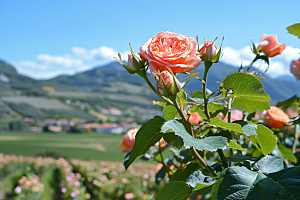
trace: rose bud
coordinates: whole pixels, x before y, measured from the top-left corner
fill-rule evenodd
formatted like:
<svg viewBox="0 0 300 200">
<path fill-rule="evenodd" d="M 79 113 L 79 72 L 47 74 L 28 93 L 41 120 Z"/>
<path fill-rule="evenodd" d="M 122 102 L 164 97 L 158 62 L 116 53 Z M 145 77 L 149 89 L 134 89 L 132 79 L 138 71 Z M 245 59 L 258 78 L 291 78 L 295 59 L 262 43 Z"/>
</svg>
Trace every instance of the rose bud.
<svg viewBox="0 0 300 200">
<path fill-rule="evenodd" d="M 203 61 L 208 61 L 213 60 L 217 53 L 217 48 L 213 41 L 207 41 L 204 39 L 205 44 L 204 45 L 201 49 L 200 52 L 200 56 Z"/>
<path fill-rule="evenodd" d="M 119 59 L 121 60 L 119 60 L 115 58 L 130 74 L 134 74 L 140 70 L 141 68 L 145 67 L 145 65 L 146 61 L 139 56 L 139 55 L 134 52 L 131 46 L 130 45 L 131 50 L 131 54 L 128 54 L 128 63 L 126 64 L 122 61 L 120 53 L 118 53 Z"/>
<path fill-rule="evenodd" d="M 282 53 L 282 52 L 286 47 L 286 45 L 277 42 L 277 37 L 275 34 L 274 36 L 263 34 L 263 35 L 260 39 L 260 41 L 257 48 L 258 51 L 262 51 L 269 57 L 273 57 L 277 55 Z"/>
<path fill-rule="evenodd" d="M 167 70 L 165 70 L 157 74 L 156 75 L 156 87 L 158 92 L 162 95 L 166 97 L 171 96 L 177 93 L 181 90 L 182 86 L 181 84 L 176 77 L 175 77 L 173 73 Z"/>
<path fill-rule="evenodd" d="M 295 76 L 297 80 L 300 80 L 300 59 L 297 61 L 293 61 L 291 64 L 290 69 L 291 73 Z"/>
<path fill-rule="evenodd" d="M 124 135 L 123 139 L 120 144 L 119 149 L 124 150 L 121 152 L 130 152 L 134 145 L 135 141 L 135 136 L 138 130 L 139 129 L 131 129 Z"/>
<path fill-rule="evenodd" d="M 277 128 L 281 130 L 283 130 L 284 126 L 284 124 L 290 121 L 290 120 L 287 114 L 283 112 L 280 108 L 273 106 L 271 106 L 270 109 L 265 112 L 264 117 L 264 122 L 270 127 Z"/>
</svg>

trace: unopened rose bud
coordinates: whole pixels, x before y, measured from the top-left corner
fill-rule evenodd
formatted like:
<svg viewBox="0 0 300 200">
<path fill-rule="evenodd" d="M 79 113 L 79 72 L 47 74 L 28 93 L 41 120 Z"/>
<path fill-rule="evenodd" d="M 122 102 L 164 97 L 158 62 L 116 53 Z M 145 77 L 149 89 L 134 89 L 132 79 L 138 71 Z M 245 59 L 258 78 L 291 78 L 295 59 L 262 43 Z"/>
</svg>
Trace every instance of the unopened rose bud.
<svg viewBox="0 0 300 200">
<path fill-rule="evenodd" d="M 165 71 L 160 72 L 158 76 L 157 77 L 157 85 L 156 83 L 157 90 L 160 94 L 166 97 L 171 96 L 177 93 L 181 90 L 182 87 L 180 81 L 179 83 L 178 79 L 174 76 L 175 75 L 167 70 L 163 70 Z"/>
<path fill-rule="evenodd" d="M 201 50 L 200 51 L 200 56 L 203 62 L 204 61 L 210 61 L 215 58 L 215 57 L 217 53 L 217 48 L 213 41 L 208 41 L 205 40 L 204 39 L 205 43 Z"/>
<path fill-rule="evenodd" d="M 118 53 L 119 59 L 121 60 L 119 60 L 115 58 L 130 74 L 134 74 L 140 70 L 141 68 L 145 67 L 145 65 L 146 61 L 133 51 L 133 50 L 130 45 L 131 51 L 130 55 L 129 53 L 128 56 L 128 62 L 127 64 L 122 61 L 120 53 Z"/>
<path fill-rule="evenodd" d="M 291 64 L 290 69 L 291 73 L 295 76 L 297 80 L 300 80 L 300 59 L 297 61 L 293 61 Z"/>
<path fill-rule="evenodd" d="M 269 57 L 273 57 L 277 55 L 282 53 L 282 52 L 286 47 L 286 45 L 277 42 L 277 36 L 275 35 L 269 35 L 263 34 L 263 35 L 260 39 L 260 41 L 257 48 L 258 51 L 262 51 Z"/>
</svg>

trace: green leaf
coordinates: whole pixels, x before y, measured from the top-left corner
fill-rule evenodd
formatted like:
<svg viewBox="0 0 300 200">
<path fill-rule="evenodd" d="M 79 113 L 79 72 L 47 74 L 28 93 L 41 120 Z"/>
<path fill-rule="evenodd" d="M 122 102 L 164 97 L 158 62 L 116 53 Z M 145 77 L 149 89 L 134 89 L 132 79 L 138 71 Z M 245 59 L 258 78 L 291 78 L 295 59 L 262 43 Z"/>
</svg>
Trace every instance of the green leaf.
<svg viewBox="0 0 300 200">
<path fill-rule="evenodd" d="M 163 134 L 163 137 L 164 139 L 167 143 L 176 147 L 179 149 L 182 147 L 183 143 L 183 142 L 182 138 L 174 134 L 176 133 L 173 132 L 167 132 Z"/>
<path fill-rule="evenodd" d="M 163 102 L 155 101 L 153 99 L 153 105 L 158 105 L 163 107 L 167 106 L 167 103 Z"/>
<path fill-rule="evenodd" d="M 230 148 L 235 149 L 243 151 L 244 150 L 241 146 L 234 142 L 235 141 L 230 140 L 228 143 L 229 146 L 227 147 Z"/>
<path fill-rule="evenodd" d="M 175 118 L 176 113 L 176 109 L 172 106 L 167 106 L 163 108 L 164 118 L 167 120 L 171 120 Z"/>
<path fill-rule="evenodd" d="M 248 170 L 246 167 L 231 167 L 224 170 L 220 175 L 220 179 L 216 181 L 213 187 L 212 192 L 212 199 L 223 199 L 227 200 L 236 199 L 253 199 L 257 200 L 268 199 L 299 199 L 300 195 L 300 166 L 296 166 L 298 167 L 289 168 L 273 173 L 265 174 Z"/>
<path fill-rule="evenodd" d="M 178 181 L 173 181 L 167 184 L 159 190 L 154 200 L 185 200 L 191 195 L 192 191 L 191 187 L 184 182 Z"/>
<path fill-rule="evenodd" d="M 192 72 L 188 77 L 188 78 L 192 78 L 197 76 L 201 73 L 199 72 Z"/>
<path fill-rule="evenodd" d="M 164 133 L 165 133 L 169 130 L 173 130 L 174 131 L 176 135 L 180 136 L 183 140 L 185 148 L 189 148 L 194 147 L 199 150 L 202 150 L 215 151 L 218 149 L 225 149 L 227 146 L 226 137 L 216 136 L 207 137 L 203 139 L 198 139 L 194 138 L 186 131 L 184 125 L 179 122 L 175 120 L 171 120 L 164 123 L 160 130 Z"/>
<path fill-rule="evenodd" d="M 268 155 L 264 157 L 263 157 L 253 164 L 252 168 L 257 170 L 261 173 L 270 173 L 277 172 L 284 169 L 284 163 L 283 158 L 277 155 L 273 156 L 272 155 Z"/>
<path fill-rule="evenodd" d="M 299 40 L 300 38 L 300 23 L 296 23 L 296 24 L 290 26 L 286 28 L 290 34 L 292 34 L 296 36 L 298 36 Z"/>
<path fill-rule="evenodd" d="M 252 135 L 257 135 L 257 131 L 258 125 L 256 124 L 249 123 L 245 121 L 241 120 L 238 120 L 233 122 L 234 123 L 240 124 L 245 135 L 249 136 Z"/>
<path fill-rule="evenodd" d="M 250 135 L 250 139 L 253 143 L 256 148 L 265 155 L 266 155 L 272 152 L 275 148 L 277 144 L 277 141 L 273 133 L 273 131 L 264 126 L 260 124 L 258 124 L 258 126 L 256 130 L 257 134 L 258 135 Z"/>
<path fill-rule="evenodd" d="M 223 121 L 218 117 L 215 117 L 210 120 L 210 125 L 213 126 L 221 128 L 230 130 L 234 131 L 238 133 L 244 133 L 241 126 L 239 124 L 231 123 L 227 123 Z"/>
<path fill-rule="evenodd" d="M 143 154 L 148 151 L 148 149 L 161 139 L 163 135 L 160 131 L 160 130 L 162 126 L 165 121 L 162 117 L 156 116 L 154 118 L 150 120 L 139 129 L 135 137 L 135 143 L 132 150 L 130 154 L 128 163 L 125 167 L 125 169 L 127 169 L 139 155 Z"/>
<path fill-rule="evenodd" d="M 208 178 L 207 176 L 203 175 L 202 171 L 198 170 L 196 171 L 195 171 L 190 175 L 186 181 L 186 183 L 192 187 L 193 188 L 195 188 L 198 183 L 203 184 L 208 186 L 210 184 L 207 182 L 205 182 L 205 179 Z"/>
<path fill-rule="evenodd" d="M 192 114 L 196 112 L 200 115 L 201 118 L 206 119 L 207 119 L 207 118 L 203 111 L 202 110 L 202 106 L 196 106 L 198 107 L 194 107 L 188 110 L 187 112 L 188 114 Z"/>
<path fill-rule="evenodd" d="M 233 155 L 235 156 L 227 157 L 225 158 L 228 160 L 234 162 L 238 162 L 251 161 L 255 161 L 261 158 L 259 157 L 244 156 L 240 155 Z"/>
<path fill-rule="evenodd" d="M 290 151 L 292 150 L 290 150 L 281 144 L 279 142 L 278 147 L 278 148 L 282 157 L 285 158 L 294 163 L 297 163 L 297 159 L 293 153 Z"/>
<path fill-rule="evenodd" d="M 183 181 L 185 182 L 192 173 L 197 170 L 201 169 L 201 168 L 198 163 L 191 163 L 187 165 L 184 170 L 180 169 L 177 170 L 174 174 L 172 178 L 172 181 Z"/>
<path fill-rule="evenodd" d="M 293 108 L 298 108 L 300 103 L 300 98 L 296 95 L 292 97 L 291 98 L 281 102 L 278 102 L 276 105 L 276 107 L 278 107 L 282 109 Z"/>
<path fill-rule="evenodd" d="M 223 82 L 223 87 L 227 90 L 233 89 L 233 94 L 230 95 L 235 98 L 232 105 L 232 107 L 234 107 L 239 108 L 247 112 L 251 113 L 257 111 L 261 111 L 266 110 L 270 108 L 268 103 L 271 99 L 268 94 L 264 92 L 264 87 L 260 80 L 256 77 L 246 73 L 241 73 L 237 72 L 239 73 L 234 73 L 226 77 Z"/>
<path fill-rule="evenodd" d="M 204 98 L 203 93 L 202 91 L 197 91 L 193 92 L 193 93 L 191 97 L 194 98 L 198 98 L 203 99 Z"/>
<path fill-rule="evenodd" d="M 173 153 L 176 160 L 181 163 L 186 163 L 190 161 L 191 160 L 193 156 L 189 149 L 186 149 L 182 150 L 184 149 L 177 150 L 173 148 L 170 148 L 170 151 Z"/>
</svg>

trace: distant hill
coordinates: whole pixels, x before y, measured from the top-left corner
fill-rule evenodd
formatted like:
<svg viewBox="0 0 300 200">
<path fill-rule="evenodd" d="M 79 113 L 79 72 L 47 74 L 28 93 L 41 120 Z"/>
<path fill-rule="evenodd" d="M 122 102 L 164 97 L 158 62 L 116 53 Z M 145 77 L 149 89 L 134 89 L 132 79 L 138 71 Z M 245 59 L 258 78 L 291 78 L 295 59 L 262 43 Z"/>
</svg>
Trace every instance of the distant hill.
<svg viewBox="0 0 300 200">
<path fill-rule="evenodd" d="M 54 88 L 58 91 L 70 91 L 77 92 L 81 91 L 88 92 L 93 92 L 105 95 L 111 94 L 116 96 L 121 95 L 129 95 L 144 98 L 151 100 L 154 98 L 157 99 L 155 95 L 148 87 L 142 78 L 136 74 L 132 75 L 128 73 L 118 62 L 113 62 L 104 66 L 99 66 L 87 71 L 70 76 L 71 75 L 62 75 L 49 80 L 37 80 L 18 74 L 14 67 L 0 60 L 0 75 L 2 74 L 9 78 L 8 84 L 0 80 L 0 86 L 9 90 L 18 87 L 23 86 L 40 88 L 43 86 L 49 86 Z M 299 82 L 270 78 L 263 75 L 265 77 L 262 81 L 265 87 L 266 92 L 270 95 L 273 101 L 280 101 L 288 98 L 296 94 L 300 96 L 300 84 Z M 214 91 L 218 89 L 219 84 L 216 82 L 224 79 L 227 74 L 237 72 L 238 68 L 219 62 L 210 69 L 208 76 L 208 88 Z M 190 93 L 196 90 L 201 90 L 202 86 L 201 81 L 192 78 L 186 88 Z M 203 73 L 203 62 L 196 71 L 201 72 L 199 76 L 202 77 Z"/>
</svg>

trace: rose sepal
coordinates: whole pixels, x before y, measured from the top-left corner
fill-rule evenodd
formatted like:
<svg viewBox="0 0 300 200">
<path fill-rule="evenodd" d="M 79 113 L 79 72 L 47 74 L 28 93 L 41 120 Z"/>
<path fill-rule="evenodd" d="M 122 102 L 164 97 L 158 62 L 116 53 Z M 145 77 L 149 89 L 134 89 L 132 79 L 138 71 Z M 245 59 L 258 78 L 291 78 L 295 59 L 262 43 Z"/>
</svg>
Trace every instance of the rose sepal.
<svg viewBox="0 0 300 200">
<path fill-rule="evenodd" d="M 118 53 L 119 60 L 115 58 L 130 74 L 134 74 L 138 72 L 140 69 L 145 67 L 146 61 L 133 51 L 132 47 L 131 46 L 129 42 L 131 52 L 132 53 L 128 54 L 128 62 L 127 64 L 122 61 L 121 55 L 122 54 Z"/>
<path fill-rule="evenodd" d="M 163 96 L 168 97 L 176 94 L 183 88 L 184 82 L 183 84 L 179 82 L 179 81 L 175 76 L 171 70 L 166 70 L 171 74 L 173 83 L 168 86 L 164 79 L 162 78 L 161 73 L 159 70 L 158 73 L 155 73 L 156 84 L 156 88 L 157 92 Z M 162 83 L 162 88 L 160 85 L 160 80 Z"/>
</svg>

